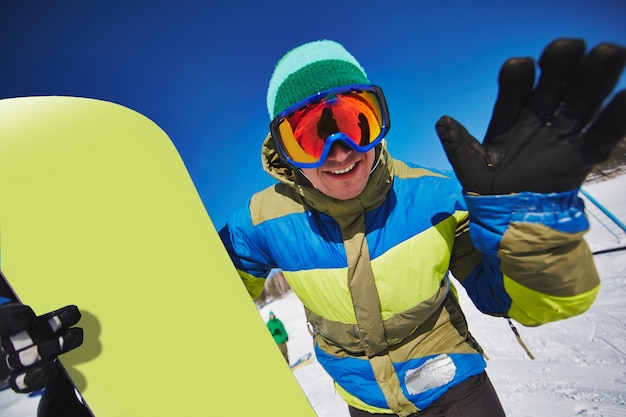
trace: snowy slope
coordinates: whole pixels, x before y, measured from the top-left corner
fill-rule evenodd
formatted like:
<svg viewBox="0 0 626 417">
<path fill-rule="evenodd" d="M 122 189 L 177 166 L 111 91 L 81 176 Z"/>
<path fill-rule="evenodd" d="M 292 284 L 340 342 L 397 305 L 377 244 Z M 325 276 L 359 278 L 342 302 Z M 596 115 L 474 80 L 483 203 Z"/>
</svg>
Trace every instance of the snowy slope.
<svg viewBox="0 0 626 417">
<path fill-rule="evenodd" d="M 617 417 L 626 415 L 626 251 L 596 255 L 596 264 L 603 281 L 598 299 L 589 311 L 580 316 L 535 328 L 516 326 L 524 341 L 537 359 L 530 360 L 516 339 L 505 319 L 489 317 L 477 311 L 462 290 L 459 291 L 471 331 L 481 344 L 489 358 L 487 370 L 509 417 L 559 417 L 592 416 Z M 294 373 L 319 417 L 348 417 L 347 407 L 335 392 L 331 381 L 316 361 Z M 270 308 L 284 323 L 291 337 L 288 345 L 292 362 L 302 354 L 312 350 L 302 306 L 292 293 L 259 310 L 265 321 Z M 609 181 L 587 185 L 584 189 L 603 204 L 621 220 L 626 222 L 626 175 Z M 591 217 L 591 230 L 586 237 L 593 250 L 624 245 L 624 241 L 615 237 Z"/>
</svg>

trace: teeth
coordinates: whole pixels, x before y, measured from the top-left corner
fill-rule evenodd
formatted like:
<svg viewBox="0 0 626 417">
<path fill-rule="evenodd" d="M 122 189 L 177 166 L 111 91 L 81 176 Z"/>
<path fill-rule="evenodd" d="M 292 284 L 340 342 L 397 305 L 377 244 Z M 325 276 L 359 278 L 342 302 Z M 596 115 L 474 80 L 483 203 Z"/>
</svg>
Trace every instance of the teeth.
<svg viewBox="0 0 626 417">
<path fill-rule="evenodd" d="M 356 164 L 352 164 L 352 165 L 342 170 L 339 170 L 331 171 L 332 173 L 337 175 L 344 174 L 350 171 L 354 168 Z"/>
</svg>

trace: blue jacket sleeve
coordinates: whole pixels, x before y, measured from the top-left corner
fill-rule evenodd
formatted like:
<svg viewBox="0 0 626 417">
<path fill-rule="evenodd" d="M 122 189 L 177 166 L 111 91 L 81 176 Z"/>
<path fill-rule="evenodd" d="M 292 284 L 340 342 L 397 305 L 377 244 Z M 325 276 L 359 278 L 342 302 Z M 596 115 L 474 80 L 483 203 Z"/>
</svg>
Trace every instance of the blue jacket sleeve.
<svg viewBox="0 0 626 417">
<path fill-rule="evenodd" d="M 220 237 L 251 297 L 255 299 L 261 294 L 266 279 L 275 266 L 271 257 L 264 248 L 264 236 L 258 236 L 258 232 L 253 226 L 248 210 L 243 210 L 236 212 L 228 222 L 219 232 Z"/>
<path fill-rule="evenodd" d="M 526 325 L 536 325 L 569 317 L 585 311 L 595 299 L 599 285 L 599 279 L 593 263 L 592 255 L 582 237 L 589 227 L 582 200 L 577 196 L 578 190 L 551 194 L 523 193 L 508 195 L 486 196 L 464 195 L 470 216 L 470 233 L 474 245 L 482 254 L 482 262 L 463 280 L 463 284 L 474 303 L 481 311 L 490 314 L 511 317 Z"/>
</svg>

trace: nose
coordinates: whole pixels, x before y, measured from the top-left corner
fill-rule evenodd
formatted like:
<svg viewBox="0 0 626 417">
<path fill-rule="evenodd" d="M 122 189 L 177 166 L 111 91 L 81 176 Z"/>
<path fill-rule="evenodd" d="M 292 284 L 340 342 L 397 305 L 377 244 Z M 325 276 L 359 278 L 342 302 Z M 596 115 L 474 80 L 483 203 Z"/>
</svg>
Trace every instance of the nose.
<svg viewBox="0 0 626 417">
<path fill-rule="evenodd" d="M 327 159 L 338 161 L 342 161 L 346 159 L 355 150 L 342 141 L 340 140 L 333 143 L 329 152 Z"/>
</svg>

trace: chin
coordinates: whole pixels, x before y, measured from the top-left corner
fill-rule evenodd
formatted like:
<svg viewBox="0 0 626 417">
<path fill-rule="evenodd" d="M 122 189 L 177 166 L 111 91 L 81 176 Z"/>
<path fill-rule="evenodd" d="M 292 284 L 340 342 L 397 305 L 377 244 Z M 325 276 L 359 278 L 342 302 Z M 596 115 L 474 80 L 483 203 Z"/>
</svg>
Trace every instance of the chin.
<svg viewBox="0 0 626 417">
<path fill-rule="evenodd" d="M 339 190 L 335 189 L 326 194 L 333 198 L 340 200 L 347 200 L 355 198 L 361 195 L 365 187 L 358 188 L 354 188 L 347 190 Z"/>
</svg>

